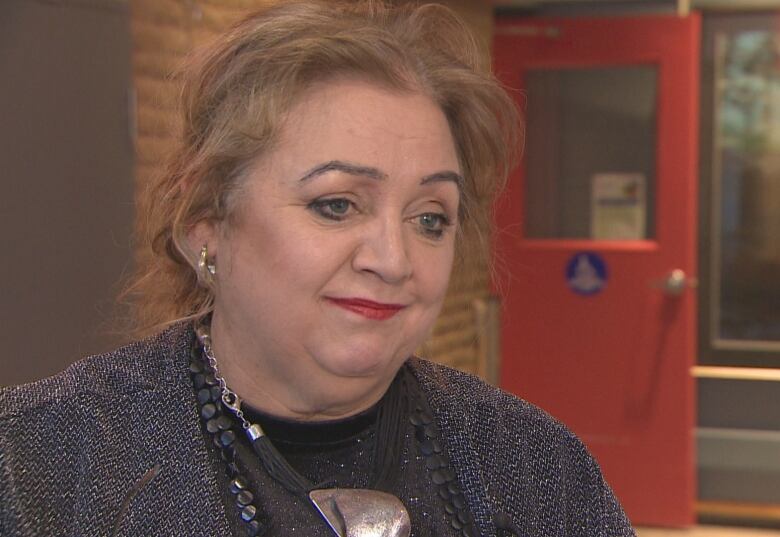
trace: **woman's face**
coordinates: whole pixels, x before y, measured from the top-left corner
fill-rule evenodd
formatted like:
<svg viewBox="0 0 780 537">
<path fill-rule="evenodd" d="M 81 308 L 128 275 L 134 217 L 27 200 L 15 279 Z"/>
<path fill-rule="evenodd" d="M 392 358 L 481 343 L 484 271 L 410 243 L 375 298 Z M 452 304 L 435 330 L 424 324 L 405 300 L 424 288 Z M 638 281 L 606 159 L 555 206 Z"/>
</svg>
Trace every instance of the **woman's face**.
<svg viewBox="0 0 780 537">
<path fill-rule="evenodd" d="M 278 145 L 254 164 L 237 199 L 234 218 L 206 234 L 210 253 L 215 255 L 217 268 L 214 319 L 232 351 L 260 366 L 266 382 L 323 392 L 313 396 L 326 397 L 328 390 L 338 390 L 340 380 L 361 381 L 368 386 L 388 383 L 404 360 L 424 341 L 438 315 L 446 292 L 454 254 L 461 174 L 454 144 L 445 116 L 435 102 L 418 93 L 399 93 L 357 80 L 338 80 L 308 91 L 290 112 L 282 127 Z"/>
</svg>

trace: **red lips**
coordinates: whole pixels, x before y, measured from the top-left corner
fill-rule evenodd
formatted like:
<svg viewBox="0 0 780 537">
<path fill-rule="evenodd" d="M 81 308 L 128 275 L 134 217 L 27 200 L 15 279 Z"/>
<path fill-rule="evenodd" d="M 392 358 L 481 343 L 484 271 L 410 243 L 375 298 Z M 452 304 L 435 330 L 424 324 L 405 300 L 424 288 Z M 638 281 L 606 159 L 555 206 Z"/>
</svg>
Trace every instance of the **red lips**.
<svg viewBox="0 0 780 537">
<path fill-rule="evenodd" d="M 385 320 L 392 317 L 405 307 L 405 305 L 380 303 L 364 299 L 352 298 L 330 298 L 329 296 L 328 300 L 338 306 L 373 320 Z"/>
</svg>

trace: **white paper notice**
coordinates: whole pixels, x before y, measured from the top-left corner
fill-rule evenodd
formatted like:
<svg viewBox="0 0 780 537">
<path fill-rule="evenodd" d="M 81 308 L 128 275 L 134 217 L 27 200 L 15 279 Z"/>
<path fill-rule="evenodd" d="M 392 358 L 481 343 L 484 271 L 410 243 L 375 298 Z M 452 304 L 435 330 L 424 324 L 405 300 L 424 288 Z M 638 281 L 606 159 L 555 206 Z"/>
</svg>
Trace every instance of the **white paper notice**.
<svg viewBox="0 0 780 537">
<path fill-rule="evenodd" d="M 600 173 L 592 175 L 591 190 L 591 238 L 603 240 L 640 240 L 646 238 L 646 179 L 642 173 Z"/>
</svg>

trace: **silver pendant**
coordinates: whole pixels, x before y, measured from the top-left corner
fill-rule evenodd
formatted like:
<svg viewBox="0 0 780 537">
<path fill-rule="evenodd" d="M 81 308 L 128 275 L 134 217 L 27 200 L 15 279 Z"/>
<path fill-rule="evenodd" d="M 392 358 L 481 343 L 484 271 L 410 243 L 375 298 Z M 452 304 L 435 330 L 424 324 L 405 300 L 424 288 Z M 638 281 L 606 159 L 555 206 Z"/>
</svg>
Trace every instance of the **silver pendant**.
<svg viewBox="0 0 780 537">
<path fill-rule="evenodd" d="M 393 495 L 380 491 L 364 489 L 341 489 L 315 489 L 309 493 L 309 498 L 338 537 L 410 537 L 411 523 L 408 513 L 400 500 Z"/>
</svg>

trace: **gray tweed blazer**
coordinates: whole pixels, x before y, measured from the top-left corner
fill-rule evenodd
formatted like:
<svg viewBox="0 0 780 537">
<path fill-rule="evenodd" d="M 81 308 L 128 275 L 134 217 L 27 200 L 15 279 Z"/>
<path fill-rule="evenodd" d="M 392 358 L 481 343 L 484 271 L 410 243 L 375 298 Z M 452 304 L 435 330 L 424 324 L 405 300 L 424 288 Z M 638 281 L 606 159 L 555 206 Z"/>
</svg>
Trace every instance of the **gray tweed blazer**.
<svg viewBox="0 0 780 537">
<path fill-rule="evenodd" d="M 150 339 L 80 361 L 59 375 L 30 384 L 0 390 L 0 536 L 225 536 L 231 534 L 217 486 L 217 468 L 211 467 L 199 423 L 196 403 L 188 372 L 188 357 L 193 335 L 190 325 L 177 325 Z M 463 373 L 415 358 L 408 361 L 429 400 L 481 536 L 505 535 L 495 528 L 494 515 L 511 520 L 522 537 L 613 537 L 633 535 L 633 530 L 595 463 L 579 440 L 562 425 L 537 408 Z"/>
</svg>

